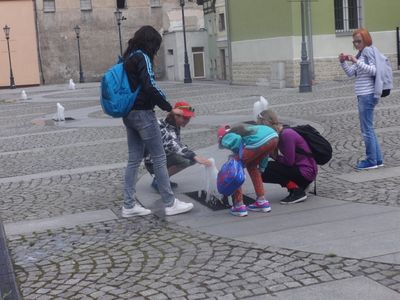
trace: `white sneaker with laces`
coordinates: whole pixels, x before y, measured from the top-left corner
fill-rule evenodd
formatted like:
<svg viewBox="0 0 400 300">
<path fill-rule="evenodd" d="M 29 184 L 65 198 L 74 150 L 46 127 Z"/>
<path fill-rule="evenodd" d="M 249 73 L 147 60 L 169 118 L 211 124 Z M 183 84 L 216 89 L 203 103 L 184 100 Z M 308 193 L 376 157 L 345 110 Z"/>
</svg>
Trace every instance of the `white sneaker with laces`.
<svg viewBox="0 0 400 300">
<path fill-rule="evenodd" d="M 170 207 L 166 207 L 165 209 L 165 213 L 168 217 L 169 216 L 175 215 L 187 212 L 193 209 L 193 205 L 194 204 L 190 203 L 183 202 L 175 198 L 174 204 Z"/>
<path fill-rule="evenodd" d="M 129 209 L 122 207 L 122 217 L 126 217 L 139 216 L 143 216 L 151 214 L 151 210 L 147 209 L 140 205 L 141 204 L 136 203 L 134 207 Z"/>
</svg>

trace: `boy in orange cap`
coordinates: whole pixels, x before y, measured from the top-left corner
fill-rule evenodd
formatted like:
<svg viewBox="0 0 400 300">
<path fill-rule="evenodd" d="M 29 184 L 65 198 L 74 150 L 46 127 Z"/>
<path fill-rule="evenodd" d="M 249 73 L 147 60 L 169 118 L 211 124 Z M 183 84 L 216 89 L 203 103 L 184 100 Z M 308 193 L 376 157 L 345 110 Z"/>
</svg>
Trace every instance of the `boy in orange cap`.
<svg viewBox="0 0 400 300">
<path fill-rule="evenodd" d="M 185 127 L 190 121 L 191 118 L 195 116 L 195 110 L 187 101 L 180 101 L 175 104 L 173 111 L 170 112 L 164 120 L 160 118 L 159 122 L 163 145 L 167 158 L 167 163 L 168 173 L 170 177 L 177 173 L 194 164 L 199 163 L 209 167 L 211 163 L 209 160 L 197 155 L 194 151 L 190 150 L 188 146 L 182 143 L 181 138 L 181 128 Z M 153 175 L 153 166 L 150 155 L 146 155 L 145 162 L 145 166 L 149 173 Z M 155 177 L 151 185 L 154 189 L 158 190 L 157 182 Z M 177 183 L 171 181 L 171 187 L 175 188 L 177 187 Z"/>
</svg>

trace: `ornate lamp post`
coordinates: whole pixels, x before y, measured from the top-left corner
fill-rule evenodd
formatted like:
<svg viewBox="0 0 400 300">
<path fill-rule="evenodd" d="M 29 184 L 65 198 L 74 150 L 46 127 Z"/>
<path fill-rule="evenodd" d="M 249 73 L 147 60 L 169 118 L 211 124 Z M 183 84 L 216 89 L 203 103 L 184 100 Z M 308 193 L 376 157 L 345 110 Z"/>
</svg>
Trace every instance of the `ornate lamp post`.
<svg viewBox="0 0 400 300">
<path fill-rule="evenodd" d="M 300 79 L 299 92 L 311 92 L 312 90 L 310 72 L 310 63 L 308 59 L 306 44 L 305 39 L 305 1 L 310 1 L 308 0 L 301 0 L 301 18 L 302 36 L 301 51 L 300 74 Z"/>
<path fill-rule="evenodd" d="M 122 17 L 122 12 L 121 12 L 118 7 L 117 9 L 114 13 L 117 23 L 118 27 L 119 38 L 120 50 L 120 54 L 122 57 L 122 46 L 121 29 L 121 22 L 126 19 L 123 15 Z"/>
<path fill-rule="evenodd" d="M 80 83 L 84 83 L 84 78 L 83 73 L 81 60 L 80 43 L 80 28 L 77 24 L 74 28 L 74 30 L 76 34 L 78 49 L 79 67 L 79 81 Z"/>
<path fill-rule="evenodd" d="M 184 12 L 185 0 L 180 0 L 180 4 L 182 13 L 182 24 L 183 28 L 184 44 L 184 83 L 192 83 L 192 81 L 190 73 L 190 66 L 188 60 L 187 47 L 186 40 L 186 36 L 185 21 Z"/>
<path fill-rule="evenodd" d="M 11 58 L 9 42 L 10 34 L 10 28 L 8 25 L 4 25 L 6 26 L 3 28 L 6 38 L 7 42 L 8 53 L 9 59 L 10 77 L 10 87 L 11 89 L 15 89 L 16 87 L 13 74 L 12 67 Z"/>
</svg>

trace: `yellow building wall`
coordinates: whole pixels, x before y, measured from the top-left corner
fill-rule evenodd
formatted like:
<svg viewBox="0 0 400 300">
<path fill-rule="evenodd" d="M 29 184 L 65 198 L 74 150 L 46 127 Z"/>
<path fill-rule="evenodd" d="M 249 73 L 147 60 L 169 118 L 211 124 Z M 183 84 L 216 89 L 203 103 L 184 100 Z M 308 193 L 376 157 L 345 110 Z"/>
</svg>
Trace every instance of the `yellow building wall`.
<svg viewBox="0 0 400 300">
<path fill-rule="evenodd" d="M 0 0 L 0 25 L 1 29 L 0 36 L 0 87 L 8 87 L 10 84 L 10 78 L 9 61 L 6 38 L 3 29 L 7 24 L 10 28 L 10 37 L 9 42 L 13 74 L 16 86 L 31 85 L 40 85 L 40 78 L 37 39 L 35 22 L 34 1 L 30 0 L 18 0 L 8 1 Z"/>
</svg>

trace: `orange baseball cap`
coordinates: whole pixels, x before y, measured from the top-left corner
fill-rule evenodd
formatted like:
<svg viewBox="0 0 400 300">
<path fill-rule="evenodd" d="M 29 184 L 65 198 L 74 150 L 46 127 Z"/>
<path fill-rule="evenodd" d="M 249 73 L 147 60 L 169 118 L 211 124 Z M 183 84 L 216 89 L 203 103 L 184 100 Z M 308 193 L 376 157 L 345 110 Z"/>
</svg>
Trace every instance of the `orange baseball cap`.
<svg viewBox="0 0 400 300">
<path fill-rule="evenodd" d="M 195 110 L 188 102 L 184 101 L 178 101 L 180 102 L 176 102 L 174 108 L 180 109 L 183 113 L 183 116 L 186 117 L 193 117 L 195 114 Z"/>
</svg>

